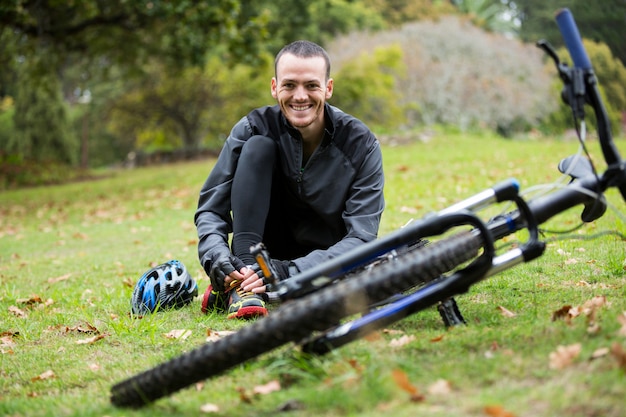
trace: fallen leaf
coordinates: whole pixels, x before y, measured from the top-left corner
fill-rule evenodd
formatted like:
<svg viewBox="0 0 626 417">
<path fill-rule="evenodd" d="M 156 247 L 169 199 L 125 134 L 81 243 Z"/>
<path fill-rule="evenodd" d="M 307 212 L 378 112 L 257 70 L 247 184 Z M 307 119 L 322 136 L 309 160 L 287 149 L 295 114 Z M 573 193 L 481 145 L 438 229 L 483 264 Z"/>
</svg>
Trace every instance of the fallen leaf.
<svg viewBox="0 0 626 417">
<path fill-rule="evenodd" d="M 571 321 L 571 315 L 570 317 L 569 313 L 572 308 L 573 307 L 570 305 L 566 305 L 552 313 L 552 321 L 555 321 L 560 319 L 564 319 L 569 323 L 570 319 Z"/>
<path fill-rule="evenodd" d="M 94 326 L 88 322 L 86 322 L 70 327 L 65 326 L 65 331 L 66 333 L 73 332 L 91 334 L 91 333 L 98 334 L 100 333 L 98 329 Z"/>
<path fill-rule="evenodd" d="M 443 334 L 438 336 L 437 336 L 431 339 L 430 338 L 430 342 L 436 343 L 434 342 L 441 342 L 439 341 L 443 340 L 444 336 Z"/>
<path fill-rule="evenodd" d="M 14 354 L 13 348 L 16 344 L 14 340 L 13 339 L 14 335 L 2 335 L 4 336 L 0 336 L 0 353 L 5 354 Z M 2 332 L 4 333 L 2 334 L 6 333 L 8 332 Z"/>
<path fill-rule="evenodd" d="M 626 311 L 625 311 L 617 317 L 618 322 L 620 323 L 621 327 L 618 331 L 618 335 L 621 336 L 626 337 Z"/>
<path fill-rule="evenodd" d="M 619 366 L 622 370 L 626 372 L 626 350 L 618 343 L 616 342 L 615 341 L 611 347 L 611 353 L 617 361 Z"/>
<path fill-rule="evenodd" d="M 24 304 L 28 306 L 31 306 L 36 304 L 43 303 L 43 302 L 40 296 L 36 295 L 32 295 L 28 298 L 23 298 L 15 300 L 17 304 Z"/>
<path fill-rule="evenodd" d="M 100 370 L 101 368 L 101 366 L 99 364 L 95 363 L 91 363 L 87 365 L 90 370 L 95 372 Z"/>
<path fill-rule="evenodd" d="M 243 387 L 237 387 L 236 390 L 238 391 L 240 398 L 241 401 L 245 403 L 252 403 L 252 397 L 251 397 L 248 395 Z"/>
<path fill-rule="evenodd" d="M 203 404 L 200 408 L 200 411 L 203 413 L 209 414 L 210 413 L 218 413 L 220 410 L 218 405 L 210 403 L 205 403 L 207 404 Z"/>
<path fill-rule="evenodd" d="M 590 360 L 594 360 L 605 356 L 610 352 L 609 348 L 603 347 L 605 348 L 600 348 L 595 350 L 590 357 Z"/>
<path fill-rule="evenodd" d="M 256 386 L 252 389 L 254 394 L 265 395 L 275 391 L 280 391 L 281 388 L 280 383 L 278 380 L 273 380 L 263 385 Z"/>
<path fill-rule="evenodd" d="M 516 314 L 502 306 L 498 306 L 497 308 L 501 313 L 504 317 L 506 317 L 511 318 L 516 316 Z"/>
<path fill-rule="evenodd" d="M 88 338 L 79 340 L 74 343 L 81 345 L 82 344 L 92 344 L 102 339 L 107 335 L 105 334 L 101 334 Z"/>
<path fill-rule="evenodd" d="M 389 342 L 389 346 L 392 347 L 401 347 L 415 340 L 415 336 L 411 335 L 405 335 L 398 338 L 394 339 Z"/>
<path fill-rule="evenodd" d="M 26 312 L 15 306 L 10 306 L 8 309 L 9 312 L 20 318 L 27 318 L 28 316 Z"/>
<path fill-rule="evenodd" d="M 581 351 L 582 347 L 580 343 L 570 345 L 566 346 L 558 345 L 556 351 L 549 353 L 549 365 L 550 369 L 563 369 L 571 365 L 574 359 L 578 357 Z"/>
<path fill-rule="evenodd" d="M 177 339 L 184 340 L 188 338 L 192 333 L 192 331 L 187 329 L 176 329 L 164 334 L 165 337 L 169 339 Z"/>
<path fill-rule="evenodd" d="M 214 342 L 218 340 L 231 334 L 235 333 L 235 331 L 216 331 L 209 329 L 207 329 L 207 333 L 206 342 Z"/>
<path fill-rule="evenodd" d="M 55 378 L 56 376 L 52 370 L 48 370 L 35 377 L 31 378 L 31 381 L 37 381 L 51 379 Z"/>
<path fill-rule="evenodd" d="M 586 330 L 588 334 L 597 334 L 601 330 L 601 326 L 595 322 L 591 322 L 587 328 L 587 330 Z"/>
<path fill-rule="evenodd" d="M 406 373 L 399 369 L 394 369 L 392 372 L 392 376 L 397 386 L 401 389 L 410 394 L 411 401 L 418 402 L 424 400 L 424 396 L 419 392 L 418 388 L 411 384 Z"/>
<path fill-rule="evenodd" d="M 449 395 L 452 391 L 452 387 L 449 381 L 442 379 L 440 379 L 428 387 L 428 393 L 434 395 Z"/>
<path fill-rule="evenodd" d="M 484 411 L 488 416 L 493 417 L 515 417 L 515 414 L 506 410 L 502 406 L 498 405 L 490 405 L 484 407 Z"/>
<path fill-rule="evenodd" d="M 353 369 L 360 373 L 362 373 L 364 369 L 365 368 L 361 365 L 359 363 L 356 359 L 349 359 L 347 362 Z"/>
</svg>

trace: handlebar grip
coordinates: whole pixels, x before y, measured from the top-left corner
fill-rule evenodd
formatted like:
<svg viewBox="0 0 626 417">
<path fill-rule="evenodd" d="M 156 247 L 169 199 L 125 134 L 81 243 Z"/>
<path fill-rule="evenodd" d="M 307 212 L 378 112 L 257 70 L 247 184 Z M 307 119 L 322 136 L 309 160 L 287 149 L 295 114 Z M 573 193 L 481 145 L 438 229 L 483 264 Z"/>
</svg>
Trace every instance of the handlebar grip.
<svg viewBox="0 0 626 417">
<path fill-rule="evenodd" d="M 575 67 L 585 70 L 591 70 L 592 68 L 591 62 L 584 48 L 580 34 L 575 22 L 572 14 L 568 8 L 563 8 L 556 12 L 556 21 L 558 26 L 574 64 Z"/>
</svg>

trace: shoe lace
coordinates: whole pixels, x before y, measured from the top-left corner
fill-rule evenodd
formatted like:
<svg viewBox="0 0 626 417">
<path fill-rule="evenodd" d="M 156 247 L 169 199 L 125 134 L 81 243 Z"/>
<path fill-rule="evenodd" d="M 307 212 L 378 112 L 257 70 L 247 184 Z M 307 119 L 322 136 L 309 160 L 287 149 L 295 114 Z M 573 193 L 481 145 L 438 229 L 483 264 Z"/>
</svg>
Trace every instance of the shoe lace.
<svg viewBox="0 0 626 417">
<path fill-rule="evenodd" d="M 256 295 L 250 291 L 246 291 L 240 286 L 242 285 L 235 284 L 237 285 L 234 289 L 240 298 L 243 298 L 241 299 L 248 297 Z"/>
</svg>

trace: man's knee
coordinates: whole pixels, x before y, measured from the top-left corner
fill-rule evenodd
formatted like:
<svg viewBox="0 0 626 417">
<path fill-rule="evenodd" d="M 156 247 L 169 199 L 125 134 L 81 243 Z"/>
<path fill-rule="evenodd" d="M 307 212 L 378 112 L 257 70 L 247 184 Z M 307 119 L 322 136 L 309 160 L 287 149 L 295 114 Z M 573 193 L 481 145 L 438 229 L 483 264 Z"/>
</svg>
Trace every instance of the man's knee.
<svg viewBox="0 0 626 417">
<path fill-rule="evenodd" d="M 269 164 L 273 165 L 277 154 L 277 142 L 273 139 L 265 136 L 255 135 L 248 139 L 242 148 L 240 159 L 240 163 L 252 164 L 256 165 L 265 166 Z"/>
</svg>

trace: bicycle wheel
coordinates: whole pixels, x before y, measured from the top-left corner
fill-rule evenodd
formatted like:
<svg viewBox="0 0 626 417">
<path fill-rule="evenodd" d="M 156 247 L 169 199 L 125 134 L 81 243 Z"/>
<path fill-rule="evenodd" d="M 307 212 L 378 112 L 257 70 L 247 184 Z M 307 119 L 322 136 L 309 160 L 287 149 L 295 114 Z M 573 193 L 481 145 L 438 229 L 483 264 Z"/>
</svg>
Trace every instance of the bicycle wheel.
<svg viewBox="0 0 626 417">
<path fill-rule="evenodd" d="M 462 232 L 422 248 L 398 259 L 329 286 L 305 297 L 284 304 L 267 316 L 216 342 L 206 344 L 114 385 L 111 391 L 111 402 L 117 406 L 140 407 L 207 378 L 216 376 L 237 365 L 290 342 L 303 340 L 313 332 L 326 330 L 334 326 L 342 319 L 357 313 L 367 311 L 370 305 L 404 289 L 433 279 L 476 257 L 482 245 L 482 237 L 468 232 Z"/>
</svg>

